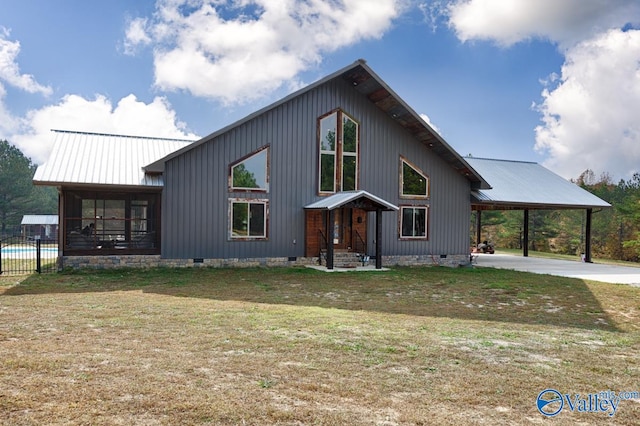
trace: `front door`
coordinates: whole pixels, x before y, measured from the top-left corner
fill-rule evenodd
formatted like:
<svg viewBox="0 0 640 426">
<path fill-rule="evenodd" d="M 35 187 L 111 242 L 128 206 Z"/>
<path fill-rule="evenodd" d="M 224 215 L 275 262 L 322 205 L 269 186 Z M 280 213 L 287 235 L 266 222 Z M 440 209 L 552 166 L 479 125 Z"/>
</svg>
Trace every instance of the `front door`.
<svg viewBox="0 0 640 426">
<path fill-rule="evenodd" d="M 356 208 L 344 208 L 340 209 L 336 209 L 333 213 L 334 218 L 332 227 L 327 227 L 328 212 L 321 210 L 305 210 L 305 257 L 319 256 L 320 251 L 326 250 L 328 243 L 332 242 L 335 249 L 346 250 L 350 250 L 361 253 L 365 253 L 367 249 L 367 211 Z"/>
<path fill-rule="evenodd" d="M 333 235 L 333 239 L 334 249 L 347 250 L 351 250 L 352 232 L 352 208 L 343 208 L 335 210 L 334 214 Z"/>
</svg>

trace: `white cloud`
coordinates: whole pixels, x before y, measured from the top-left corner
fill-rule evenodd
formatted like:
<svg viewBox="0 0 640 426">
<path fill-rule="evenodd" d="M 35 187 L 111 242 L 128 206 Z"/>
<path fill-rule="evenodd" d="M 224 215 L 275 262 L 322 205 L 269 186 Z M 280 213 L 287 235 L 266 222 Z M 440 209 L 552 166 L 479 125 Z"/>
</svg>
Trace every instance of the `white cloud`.
<svg viewBox="0 0 640 426">
<path fill-rule="evenodd" d="M 570 46 L 580 41 L 612 28 L 620 28 L 627 24 L 640 22 L 640 3 L 636 0 L 479 0 L 461 0 L 449 3 L 448 12 L 450 25 L 462 41 L 475 39 L 492 40 L 501 45 L 507 46 L 531 38 L 542 38 L 557 42 L 563 46 Z"/>
<path fill-rule="evenodd" d="M 155 85 L 162 90 L 186 90 L 197 96 L 212 98 L 227 103 L 243 103 L 260 98 L 292 80 L 301 72 L 320 62 L 322 55 L 366 39 L 379 38 L 391 27 L 392 22 L 400 13 L 404 0 L 377 0 L 374 5 L 370 0 L 244 0 L 240 1 L 170 0 L 158 0 L 154 19 L 132 21 L 128 30 L 126 44 L 130 52 L 136 46 L 150 43 L 154 49 Z"/>
<path fill-rule="evenodd" d="M 430 127 L 440 135 L 442 135 L 442 134 L 439 128 L 431 121 L 430 117 L 426 114 L 422 113 L 420 116 Z"/>
<path fill-rule="evenodd" d="M 23 117 L 17 116 L 8 109 L 7 92 L 2 82 L 18 89 L 31 93 L 49 95 L 53 92 L 50 87 L 39 84 L 33 76 L 21 73 L 16 59 L 20 50 L 20 42 L 7 40 L 8 32 L 0 27 L 0 139 L 6 139 L 16 146 L 37 164 L 44 162 L 50 152 L 52 140 L 51 129 L 55 129 L 143 136 L 153 136 L 171 138 L 195 139 L 199 137 L 188 131 L 185 124 L 177 119 L 175 111 L 164 97 L 157 97 L 149 104 L 140 101 L 132 94 L 123 98 L 114 106 L 109 99 L 99 94 L 92 101 L 77 95 L 69 94 L 65 96 L 56 104 L 30 111 Z"/>
<path fill-rule="evenodd" d="M 608 172 L 617 177 L 625 177 L 640 170 L 640 124 L 636 118 L 640 107 L 640 30 L 621 30 L 640 25 L 640 3 L 636 0 L 442 0 L 447 2 L 448 23 L 462 41 L 487 40 L 506 46 L 536 38 L 547 40 L 557 44 L 565 58 L 560 77 L 555 71 L 539 80 L 544 87 L 541 104 L 534 106 L 541 114 L 541 124 L 535 128 L 535 150 L 547 156 L 544 164 L 568 178 L 575 178 L 588 167 L 599 173 Z"/>
<path fill-rule="evenodd" d="M 148 20 L 143 18 L 138 18 L 130 21 L 125 32 L 124 53 L 131 55 L 135 54 L 136 48 L 139 45 L 147 45 L 153 40 L 146 34 L 145 29 Z"/>
<path fill-rule="evenodd" d="M 537 107 L 542 115 L 542 124 L 536 128 L 536 150 L 549 155 L 545 164 L 564 176 L 575 178 L 588 167 L 598 175 L 606 171 L 617 177 L 628 177 L 635 172 L 640 172 L 640 121 L 637 116 L 640 109 L 640 30 L 611 30 L 568 49 L 560 78 L 556 87 L 543 91 L 543 103 Z"/>
<path fill-rule="evenodd" d="M 39 93 L 45 95 L 49 95 L 53 92 L 50 87 L 39 84 L 32 75 L 26 74 L 22 74 L 18 65 L 16 59 L 20 51 L 20 43 L 17 41 L 10 41 L 6 39 L 9 35 L 9 31 L 0 26 L 0 81 L 3 81 L 12 86 L 30 93 Z"/>
<path fill-rule="evenodd" d="M 141 136 L 151 136 L 172 138 L 197 139 L 197 136 L 187 130 L 185 124 L 176 119 L 176 115 L 165 98 L 157 97 L 149 104 L 139 101 L 132 95 L 122 98 L 114 107 L 109 99 L 99 94 L 94 100 L 89 100 L 77 95 L 66 95 L 58 104 L 47 106 L 41 109 L 30 111 L 26 117 L 21 119 L 22 125 L 21 131 L 14 134 L 8 139 L 37 164 L 44 162 L 50 153 L 52 139 L 50 130 L 55 129 Z"/>
</svg>

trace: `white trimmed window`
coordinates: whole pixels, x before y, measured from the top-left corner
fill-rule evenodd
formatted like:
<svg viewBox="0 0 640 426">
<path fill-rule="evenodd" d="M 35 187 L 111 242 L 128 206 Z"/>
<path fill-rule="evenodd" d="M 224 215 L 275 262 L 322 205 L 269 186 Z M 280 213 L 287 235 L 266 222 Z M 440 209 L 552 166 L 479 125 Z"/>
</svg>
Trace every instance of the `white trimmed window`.
<svg viewBox="0 0 640 426">
<path fill-rule="evenodd" d="M 424 199 L 429 197 L 429 177 L 418 168 L 412 164 L 405 158 L 401 157 L 401 168 L 400 172 L 401 176 L 401 184 L 400 193 L 402 198 L 411 198 Z"/>
<path fill-rule="evenodd" d="M 268 210 L 268 200 L 230 199 L 229 207 L 230 227 L 230 239 L 267 239 Z"/>
<path fill-rule="evenodd" d="M 320 194 L 330 194 L 340 191 L 348 191 L 357 190 L 359 186 L 358 178 L 359 158 L 359 124 L 341 110 L 337 110 L 320 118 L 318 126 L 319 130 L 319 185 L 318 190 Z"/>
<path fill-rule="evenodd" d="M 400 213 L 400 237 L 403 239 L 427 239 L 427 226 L 428 208 L 423 206 L 418 207 L 414 206 L 402 206 Z"/>
</svg>

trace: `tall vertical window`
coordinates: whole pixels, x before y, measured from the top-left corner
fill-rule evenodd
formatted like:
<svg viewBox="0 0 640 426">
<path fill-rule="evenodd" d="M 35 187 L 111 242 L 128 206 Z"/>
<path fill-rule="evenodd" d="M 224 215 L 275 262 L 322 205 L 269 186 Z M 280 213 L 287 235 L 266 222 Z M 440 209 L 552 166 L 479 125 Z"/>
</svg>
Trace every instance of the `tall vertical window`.
<svg viewBox="0 0 640 426">
<path fill-rule="evenodd" d="M 427 207 L 401 207 L 400 224 L 400 234 L 401 238 L 408 238 L 423 239 L 427 238 Z"/>
<path fill-rule="evenodd" d="M 401 196 L 405 198 L 429 198 L 429 179 L 427 175 L 407 161 L 407 160 L 401 157 Z"/>
<path fill-rule="evenodd" d="M 349 117 L 343 114 L 342 119 L 342 191 L 351 191 L 357 189 L 358 151 L 358 126 L 356 122 Z"/>
<path fill-rule="evenodd" d="M 338 191 L 349 191 L 358 189 L 359 124 L 342 111 L 338 110 L 319 119 L 319 193 L 334 193 Z"/>
<path fill-rule="evenodd" d="M 336 191 L 336 166 L 337 130 L 337 113 L 333 113 L 320 120 L 320 192 L 332 193 Z"/>
</svg>

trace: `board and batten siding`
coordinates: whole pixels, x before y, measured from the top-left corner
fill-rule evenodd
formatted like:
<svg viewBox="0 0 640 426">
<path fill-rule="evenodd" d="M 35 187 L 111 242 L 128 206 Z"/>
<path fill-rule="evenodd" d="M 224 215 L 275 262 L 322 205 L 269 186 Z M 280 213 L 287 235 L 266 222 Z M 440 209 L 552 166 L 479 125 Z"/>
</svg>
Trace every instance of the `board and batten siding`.
<svg viewBox="0 0 640 426">
<path fill-rule="evenodd" d="M 383 212 L 383 255 L 465 254 L 469 251 L 470 183 L 363 96 L 343 81 L 335 79 L 276 106 L 214 138 L 170 160 L 165 164 L 162 219 L 162 257 L 176 259 L 304 257 L 305 220 L 304 207 L 317 200 L 318 170 L 317 122 L 319 116 L 340 108 L 360 123 L 359 187 L 396 205 L 429 205 L 429 240 L 408 241 L 399 239 L 399 212 Z M 236 241 L 229 238 L 229 198 L 268 199 L 268 236 L 266 240 Z M 228 186 L 229 164 L 267 145 L 269 146 L 269 192 L 230 192 Z M 399 197 L 399 175 L 401 154 L 430 176 L 432 197 L 428 200 L 406 200 Z M 375 215 L 368 216 L 368 242 L 373 253 Z"/>
</svg>

